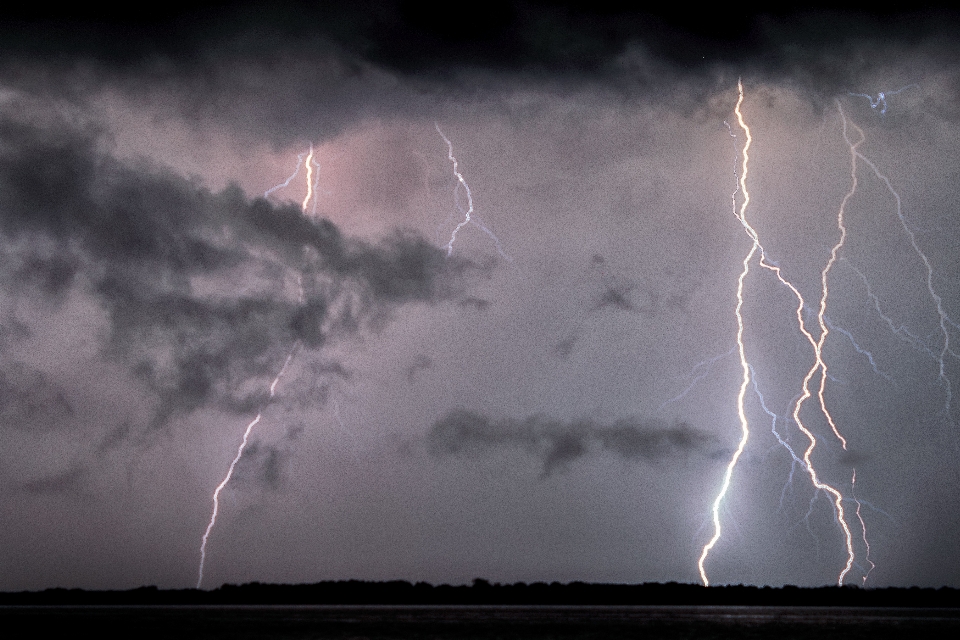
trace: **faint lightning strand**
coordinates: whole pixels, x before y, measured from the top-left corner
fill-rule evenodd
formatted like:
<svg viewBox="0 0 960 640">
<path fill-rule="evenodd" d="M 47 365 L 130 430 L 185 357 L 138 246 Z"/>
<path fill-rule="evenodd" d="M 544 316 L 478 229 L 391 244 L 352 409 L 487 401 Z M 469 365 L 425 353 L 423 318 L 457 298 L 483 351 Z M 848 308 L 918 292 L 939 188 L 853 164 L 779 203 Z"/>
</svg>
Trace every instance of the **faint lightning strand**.
<svg viewBox="0 0 960 640">
<path fill-rule="evenodd" d="M 229 466 L 226 476 L 215 489 L 213 496 L 213 508 L 210 521 L 202 537 L 201 550 L 201 557 L 197 585 L 197 589 L 201 588 L 203 578 L 207 541 L 212 530 L 215 525 L 219 506 L 219 495 L 229 481 L 236 465 L 240 459 L 247 444 L 250 435 L 254 427 L 260 422 L 264 408 L 254 418 L 247 426 L 240 445 L 234 458 Z M 287 356 L 283 365 L 269 387 L 269 395 L 267 405 L 274 398 L 277 385 L 299 348 L 298 342 Z"/>
<path fill-rule="evenodd" d="M 950 343 L 950 333 L 946 325 L 953 323 L 944 309 L 942 298 L 937 293 L 933 284 L 934 271 L 931 262 L 919 246 L 915 234 L 907 223 L 902 211 L 901 198 L 888 179 L 875 164 L 854 147 L 851 147 L 851 152 L 871 168 L 878 179 L 882 181 L 895 200 L 896 204 L 896 214 L 915 252 L 926 267 L 927 275 L 926 282 L 928 291 L 936 306 L 939 318 L 939 324 L 943 338 L 943 346 L 937 360 L 939 367 L 939 379 L 945 390 L 945 410 L 948 420 L 953 423 L 951 412 L 952 396 L 952 386 L 945 369 L 945 357 L 951 352 Z M 856 124 L 851 123 L 861 137 L 865 137 L 861 129 Z M 841 107 L 840 111 L 845 127 L 847 121 Z"/>
<path fill-rule="evenodd" d="M 275 191 L 288 187 L 294 178 L 298 175 L 303 164 L 303 160 L 307 154 L 301 152 L 298 156 L 298 161 L 294 172 L 283 182 L 271 188 L 264 192 L 264 198 L 268 198 Z"/>
<path fill-rule="evenodd" d="M 857 93 L 849 92 L 850 96 L 867 98 L 869 101 L 872 109 L 876 110 L 878 106 L 881 107 L 879 112 L 881 116 L 886 114 L 887 106 L 886 97 L 895 95 L 909 88 L 920 86 L 916 84 L 910 84 L 895 91 L 886 93 L 882 91 L 878 93 L 876 100 L 869 94 Z"/>
<path fill-rule="evenodd" d="M 733 354 L 737 349 L 736 344 L 728 351 L 698 363 L 690 371 L 691 374 L 701 368 L 705 369 L 700 373 L 696 374 L 685 389 L 675 396 L 661 403 L 656 411 L 662 410 L 667 405 L 678 401 L 682 399 L 702 380 L 710 374 L 712 366 L 716 362 Z"/>
<path fill-rule="evenodd" d="M 737 303 L 735 310 L 738 328 L 737 333 L 737 342 L 743 376 L 737 400 L 738 414 L 741 425 L 741 439 L 727 467 L 721 488 L 712 506 L 712 518 L 714 526 L 714 534 L 703 548 L 698 563 L 699 572 L 704 586 L 709 586 L 709 581 L 704 566 L 707 556 L 721 536 L 721 526 L 719 514 L 720 505 L 730 485 L 733 471 L 739 458 L 744 451 L 749 435 L 749 425 L 744 408 L 744 401 L 747 389 L 750 383 L 750 366 L 746 358 L 743 339 L 744 325 L 742 314 L 744 281 L 749 272 L 749 264 L 759 247 L 758 239 L 754 232 L 752 246 L 743 260 L 743 268 L 738 278 L 737 295 Z M 735 109 L 740 126 L 745 132 L 746 140 L 742 153 L 742 170 L 739 185 L 744 196 L 738 215 L 742 223 L 750 198 L 745 185 L 748 172 L 748 152 L 752 139 L 749 128 L 744 121 L 740 109 L 743 99 L 742 82 L 738 80 L 739 97 Z"/>
<path fill-rule="evenodd" d="M 861 513 L 861 502 L 857 497 L 855 492 L 856 470 L 854 467 L 852 474 L 852 478 L 851 482 L 852 490 L 851 494 L 856 504 L 856 515 L 861 525 L 862 537 L 866 550 L 865 558 L 866 562 L 870 564 L 870 568 L 865 573 L 862 579 L 862 583 L 864 586 L 870 574 L 876 565 L 870 558 L 870 546 L 867 537 L 867 533 L 865 523 Z"/>
<path fill-rule="evenodd" d="M 455 191 L 455 200 L 457 200 L 457 207 L 465 217 L 452 231 L 449 242 L 444 247 L 447 251 L 448 257 L 452 254 L 457 235 L 461 229 L 469 224 L 473 224 L 486 233 L 493 241 L 497 250 L 501 257 L 508 261 L 513 261 L 504 251 L 500 242 L 496 235 L 478 220 L 474 218 L 474 207 L 471 190 L 458 167 L 458 161 L 454 155 L 452 143 L 442 131 L 435 121 L 435 128 L 448 147 L 448 158 L 453 166 L 453 171 L 458 181 Z M 468 206 L 466 212 L 460 207 L 457 194 L 462 186 L 466 193 Z"/>
<path fill-rule="evenodd" d="M 850 331 L 842 327 L 836 325 L 832 323 L 829 317 L 825 316 L 824 319 L 827 325 L 831 330 L 836 331 L 846 337 L 857 352 L 865 357 L 873 369 L 874 373 L 882 377 L 895 386 L 896 384 L 888 373 L 880 370 L 874 359 L 872 352 L 860 346 Z"/>
<path fill-rule="evenodd" d="M 873 303 L 878 315 L 887 325 L 891 331 L 893 333 L 904 342 L 936 359 L 937 355 L 930 348 L 926 346 L 921 338 L 913 333 L 905 325 L 896 326 L 893 320 L 888 316 L 884 312 L 881 308 L 880 300 L 873 292 L 869 281 L 863 272 L 854 265 L 847 258 L 841 258 L 848 266 L 856 272 L 863 282 L 866 288 L 868 296 Z"/>
</svg>

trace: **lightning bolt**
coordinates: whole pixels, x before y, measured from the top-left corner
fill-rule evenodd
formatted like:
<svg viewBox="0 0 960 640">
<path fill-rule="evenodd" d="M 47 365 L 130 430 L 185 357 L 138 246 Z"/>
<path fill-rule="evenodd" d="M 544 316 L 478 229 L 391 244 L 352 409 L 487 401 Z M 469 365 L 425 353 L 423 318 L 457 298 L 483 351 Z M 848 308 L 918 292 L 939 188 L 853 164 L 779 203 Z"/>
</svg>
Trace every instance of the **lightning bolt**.
<svg viewBox="0 0 960 640">
<path fill-rule="evenodd" d="M 269 189 L 264 192 L 264 198 L 269 198 L 270 195 L 277 191 L 288 187 L 291 183 L 299 174 L 302 167 L 306 165 L 306 194 L 301 204 L 301 210 L 306 213 L 308 204 L 313 198 L 313 203 L 312 214 L 316 215 L 317 202 L 314 196 L 319 179 L 319 174 L 314 178 L 314 169 L 319 169 L 319 165 L 314 159 L 314 149 L 311 143 L 308 152 L 300 152 L 297 157 L 297 164 L 294 172 L 282 182 Z"/>
<path fill-rule="evenodd" d="M 213 507 L 210 519 L 202 537 L 200 551 L 201 555 L 196 589 L 200 589 L 203 581 L 207 542 L 216 522 L 219 509 L 219 495 L 229 482 L 236 466 L 242 456 L 254 428 L 260 423 L 264 411 L 274 398 L 278 384 L 296 355 L 301 346 L 298 339 L 289 351 L 283 364 L 269 386 L 269 394 L 265 405 L 247 425 L 236 454 L 229 466 L 226 475 L 216 488 L 213 494 Z M 297 167 L 293 173 L 282 183 L 265 192 L 264 197 L 269 196 L 272 192 L 289 185 L 299 172 L 306 155 L 307 176 L 306 174 L 307 193 L 301 205 L 302 212 L 306 213 L 307 206 L 315 190 L 315 184 L 312 174 L 314 149 L 311 144 L 308 154 L 299 154 Z M 302 278 L 298 276 L 298 298 L 301 306 L 304 302 L 304 291 Z"/>
<path fill-rule="evenodd" d="M 453 172 L 457 179 L 457 183 L 454 189 L 454 197 L 457 208 L 464 217 L 453 230 L 449 241 L 444 247 L 447 251 L 447 256 L 452 255 L 454 244 L 461 229 L 470 224 L 477 226 L 491 238 L 500 256 L 506 260 L 512 262 L 512 258 L 505 253 L 497 236 L 478 219 L 474 215 L 474 204 L 470 188 L 459 169 L 459 163 L 454 154 L 452 143 L 435 121 L 435 129 L 447 145 L 448 152 L 447 156 L 453 167 Z M 465 192 L 467 199 L 467 208 L 465 211 L 459 202 L 459 194 L 461 186 Z"/>
<path fill-rule="evenodd" d="M 306 179 L 307 191 L 301 206 L 302 210 L 305 214 L 307 206 L 313 195 L 315 185 L 312 177 L 314 164 L 313 160 L 314 150 L 311 143 L 306 161 L 307 174 Z"/>
<path fill-rule="evenodd" d="M 750 198 L 746 185 L 749 158 L 748 151 L 752 141 L 750 130 L 744 121 L 740 108 L 744 98 L 742 86 L 742 82 L 738 80 L 739 97 L 735 109 L 739 123 L 745 134 L 746 140 L 742 153 L 742 171 L 740 176 L 739 187 L 743 194 L 743 200 L 737 217 L 746 228 L 753 241 L 751 246 L 743 261 L 743 268 L 738 279 L 735 313 L 738 328 L 736 339 L 742 372 L 742 380 L 737 399 L 738 414 L 741 426 L 741 437 L 737 447 L 727 466 L 721 488 L 712 506 L 712 517 L 715 533 L 703 548 L 698 563 L 699 572 L 704 586 L 710 586 L 704 565 L 709 553 L 720 538 L 722 532 L 719 514 L 720 505 L 730 486 L 733 472 L 739 458 L 743 452 L 750 434 L 748 421 L 744 409 L 744 402 L 746 391 L 750 383 L 750 366 L 746 358 L 743 339 L 744 325 L 742 314 L 744 281 L 749 272 L 750 262 L 760 246 L 756 234 L 745 220 L 745 214 Z"/>
<path fill-rule="evenodd" d="M 200 589 L 203 580 L 206 551 L 206 547 L 210 533 L 215 525 L 219 509 L 219 495 L 228 483 L 237 464 L 240 459 L 247 444 L 250 435 L 255 426 L 262 420 L 263 408 L 248 425 L 244 432 L 242 440 L 235 457 L 232 461 L 224 478 L 216 488 L 213 495 L 213 508 L 210 520 L 202 537 L 200 562 L 198 579 L 196 588 Z M 267 404 L 274 398 L 277 385 L 294 357 L 299 346 L 299 342 L 288 354 L 283 365 L 269 387 L 269 396 Z"/>
<path fill-rule="evenodd" d="M 854 557 L 851 531 L 845 520 L 841 494 L 837 489 L 821 480 L 811 460 L 817 441 L 812 432 L 805 426 L 800 417 L 800 411 L 804 401 L 812 395 L 808 385 L 818 370 L 822 377 L 818 394 L 822 412 L 845 450 L 846 444 L 826 406 L 824 394 L 827 368 L 822 358 L 822 350 L 828 331 L 825 319 L 825 310 L 829 292 L 827 282 L 829 272 L 846 237 L 843 214 L 847 202 L 855 190 L 855 168 L 854 173 L 854 186 L 843 199 L 838 216 L 841 237 L 831 252 L 831 256 L 821 274 L 822 292 L 818 317 L 821 332 L 819 340 L 815 340 L 803 321 L 803 311 L 806 304 L 799 290 L 783 276 L 781 268 L 767 258 L 756 231 L 745 218 L 750 199 L 747 184 L 749 161 L 749 150 L 752 140 L 751 132 L 744 119 L 741 108 L 744 97 L 742 83 L 738 80 L 738 99 L 735 109 L 739 125 L 745 135 L 746 141 L 743 149 L 739 188 L 743 195 L 741 206 L 735 213 L 753 243 L 743 261 L 743 267 L 738 279 L 735 313 L 737 321 L 737 343 L 743 375 L 737 399 L 738 414 L 741 426 L 741 437 L 737 447 L 727 466 L 720 490 L 712 506 L 714 534 L 703 548 L 697 564 L 703 585 L 710 586 L 705 567 L 706 558 L 722 535 L 719 508 L 730 486 L 733 472 L 749 438 L 750 430 L 744 407 L 745 393 L 751 381 L 752 368 L 747 360 L 743 338 L 744 322 L 742 313 L 744 280 L 749 273 L 751 260 L 759 252 L 759 265 L 774 273 L 780 282 L 792 291 L 798 302 L 796 314 L 800 330 L 814 349 L 815 362 L 803 380 L 801 396 L 796 401 L 793 417 L 799 429 L 810 440 L 802 458 L 803 465 L 815 488 L 831 494 L 837 519 L 843 531 L 847 553 L 847 562 L 838 579 L 838 584 L 842 584 L 853 563 Z"/>
<path fill-rule="evenodd" d="M 938 379 L 944 388 L 945 397 L 944 412 L 949 422 L 953 426 L 952 409 L 952 384 L 946 373 L 946 357 L 953 354 L 950 344 L 950 332 L 947 325 L 958 326 L 948 315 L 944 307 L 942 297 L 938 294 L 934 285 L 934 270 L 930 260 L 919 245 L 915 234 L 907 222 L 903 213 L 900 195 L 893 187 L 888 177 L 882 173 L 874 163 L 859 151 L 858 146 L 865 138 L 863 131 L 855 123 L 849 123 L 857 132 L 861 139 L 855 144 L 851 143 L 845 134 L 845 139 L 849 145 L 854 162 L 860 160 L 869 167 L 894 198 L 896 205 L 896 215 L 914 251 L 926 269 L 926 284 L 928 292 L 936 308 L 943 342 L 940 352 L 933 355 L 938 365 Z M 901 335 L 900 331 L 893 326 L 893 322 L 880 311 L 879 300 L 870 291 L 868 286 L 868 293 L 874 301 L 877 311 L 895 333 Z M 847 124 L 847 119 L 838 101 L 845 132 Z M 860 277 L 868 284 L 865 276 L 858 270 Z M 916 338 L 908 333 L 911 338 Z"/>
<path fill-rule="evenodd" d="M 803 456 L 811 481 L 816 488 L 827 492 L 833 497 L 836 516 L 843 532 L 847 556 L 847 562 L 838 577 L 838 585 L 842 585 L 845 577 L 852 567 L 855 558 L 851 530 L 844 517 L 843 497 L 839 490 L 821 480 L 811 461 L 812 454 L 817 444 L 816 438 L 801 420 L 800 415 L 803 404 L 812 395 L 808 385 L 819 370 L 820 382 L 817 394 L 821 411 L 844 450 L 847 450 L 847 441 L 841 434 L 826 404 L 825 395 L 825 388 L 827 377 L 827 366 L 821 354 L 829 331 L 825 318 L 826 307 L 829 295 L 828 276 L 846 239 L 847 231 L 844 221 L 845 206 L 857 190 L 856 149 L 862 139 L 852 144 L 847 134 L 846 121 L 843 117 L 843 135 L 851 150 L 851 187 L 842 200 L 838 211 L 837 222 L 841 237 L 833 247 L 829 258 L 821 273 L 821 297 L 817 316 L 820 329 L 820 337 L 816 342 L 805 326 L 802 318 L 803 298 L 795 287 L 789 285 L 797 297 L 800 305 L 797 311 L 798 321 L 802 332 L 814 348 L 815 361 L 803 380 L 801 397 L 796 401 L 793 417 L 798 429 L 809 439 L 809 445 Z M 777 276 L 783 280 L 778 270 Z"/>
<path fill-rule="evenodd" d="M 876 566 L 874 562 L 870 559 L 870 546 L 867 535 L 865 522 L 861 513 L 861 503 L 855 494 L 856 478 L 856 469 L 853 469 L 851 483 L 852 489 L 851 493 L 856 505 L 856 515 L 861 526 L 862 537 L 866 550 L 865 558 L 866 562 L 870 564 L 870 568 L 865 573 L 862 578 L 862 585 L 865 585 L 870 574 Z"/>
<path fill-rule="evenodd" d="M 881 116 L 886 114 L 887 106 L 886 97 L 895 95 L 909 88 L 920 86 L 916 84 L 910 84 L 892 92 L 879 92 L 875 100 L 872 95 L 868 94 L 849 92 L 850 96 L 867 98 L 869 101 L 872 109 L 876 111 L 878 106 L 880 107 L 879 113 Z"/>
</svg>

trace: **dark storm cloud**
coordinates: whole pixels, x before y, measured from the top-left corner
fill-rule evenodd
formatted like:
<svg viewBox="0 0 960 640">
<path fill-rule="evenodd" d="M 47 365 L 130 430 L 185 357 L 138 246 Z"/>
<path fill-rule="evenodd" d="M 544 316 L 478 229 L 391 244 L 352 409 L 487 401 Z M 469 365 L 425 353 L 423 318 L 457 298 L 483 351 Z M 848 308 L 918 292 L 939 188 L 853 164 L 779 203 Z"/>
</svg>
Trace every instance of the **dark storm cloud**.
<svg viewBox="0 0 960 640">
<path fill-rule="evenodd" d="M 428 449 L 435 455 L 455 455 L 501 448 L 520 448 L 536 456 L 542 461 L 544 476 L 565 468 L 572 462 L 599 448 L 616 454 L 627 460 L 653 462 L 676 457 L 693 452 L 704 453 L 711 440 L 711 436 L 684 423 L 668 424 L 661 421 L 636 418 L 620 420 L 609 425 L 599 424 L 587 419 L 567 422 L 540 416 L 523 419 L 508 419 L 493 421 L 484 415 L 464 410 L 454 410 L 435 422 L 427 434 Z"/>
<path fill-rule="evenodd" d="M 360 120 L 442 110 L 442 103 L 455 94 L 472 101 L 539 86 L 555 91 L 602 84 L 632 98 L 669 104 L 682 111 L 707 109 L 724 118 L 730 105 L 708 103 L 724 67 L 757 79 L 781 79 L 787 75 L 814 101 L 826 106 L 834 96 L 856 88 L 864 74 L 898 60 L 909 48 L 922 44 L 946 66 L 957 54 L 950 38 L 960 23 L 960 15 L 911 5 L 911 12 L 895 15 L 802 9 L 781 5 L 760 13 L 732 11 L 722 5 L 690 11 L 668 6 L 640 11 L 615 3 L 506 2 L 493 2 L 464 16 L 409 2 L 310 3 L 296 4 L 250 2 L 228 7 L 163 10 L 156 15 L 111 10 L 92 20 L 88 13 L 11 16 L 0 29 L 0 80 L 38 95 L 53 95 L 80 103 L 104 88 L 114 89 L 171 117 L 231 124 L 232 129 L 282 145 L 305 138 L 332 137 Z"/>
<path fill-rule="evenodd" d="M 621 311 L 634 311 L 634 306 L 629 299 L 629 295 L 632 285 L 621 285 L 609 284 L 599 296 L 597 301 L 592 310 L 597 311 L 607 309 Z"/>
<path fill-rule="evenodd" d="M 574 332 L 559 340 L 558 342 L 553 345 L 553 352 L 562 359 L 567 359 L 572 354 L 577 342 L 581 336 L 579 332 Z"/>
<path fill-rule="evenodd" d="M 411 232 L 396 231 L 375 244 L 347 238 L 331 222 L 304 217 L 296 207 L 274 207 L 262 199 L 249 201 L 235 186 L 215 194 L 185 179 L 157 169 L 127 166 L 98 150 L 95 133 L 67 126 L 38 128 L 9 118 L 0 120 L 0 230 L 8 242 L 5 282 L 30 283 L 40 292 L 59 299 L 74 284 L 95 297 L 110 317 L 109 353 L 130 363 L 135 374 L 157 393 L 163 407 L 157 419 L 160 423 L 178 412 L 188 412 L 213 399 L 244 412 L 264 399 L 236 393 L 237 386 L 253 375 L 269 375 L 294 344 L 317 350 L 331 339 L 387 320 L 395 306 L 413 302 L 434 303 L 459 297 L 474 266 L 456 257 L 448 260 L 442 252 Z M 284 290 L 284 275 L 298 276 L 303 298 Z M 203 282 L 247 283 L 229 290 L 203 290 Z"/>
<path fill-rule="evenodd" d="M 20 484 L 18 489 L 31 494 L 46 494 L 69 493 L 81 491 L 81 485 L 89 473 L 85 468 L 75 467 L 59 473 Z"/>
<path fill-rule="evenodd" d="M 492 303 L 488 300 L 472 296 L 467 296 L 459 303 L 461 307 L 471 307 L 478 311 L 485 311 L 489 309 Z"/>
<path fill-rule="evenodd" d="M 275 491 L 281 488 L 283 484 L 285 469 L 289 461 L 294 454 L 294 449 L 291 445 L 299 439 L 305 429 L 301 426 L 290 426 L 286 431 L 282 439 L 277 442 L 267 443 L 260 441 L 251 442 L 244 450 L 236 469 L 235 479 L 237 483 L 256 484 L 259 488 Z"/>
<path fill-rule="evenodd" d="M 28 5 L 9 10 L 1 34 L 7 54 L 52 58 L 87 56 L 121 67 L 142 67 L 159 60 L 185 67 L 202 66 L 211 47 L 228 47 L 251 57 L 290 43 L 332 42 L 352 57 L 409 74 L 441 76 L 452 68 L 472 67 L 504 71 L 598 73 L 630 45 L 641 45 L 653 54 L 683 67 L 716 61 L 740 62 L 763 59 L 766 67 L 783 67 L 808 51 L 843 51 L 845 42 L 868 39 L 880 43 L 895 38 L 913 39 L 932 34 L 950 35 L 958 16 L 930 3 L 915 3 L 892 12 L 879 12 L 874 6 L 826 11 L 784 2 L 761 10 L 709 5 L 690 11 L 685 7 L 666 5 L 641 9 L 605 0 L 590 3 L 528 0 L 499 0 L 462 14 L 425 3 L 365 0 L 348 3 L 283 3 L 254 1 L 218 6 L 164 4 L 145 14 L 136 6 L 92 12 L 87 8 L 62 8 L 54 14 Z"/>
<path fill-rule="evenodd" d="M 27 431 L 43 431 L 65 427 L 74 412 L 63 391 L 49 379 L 49 375 L 21 363 L 14 362 L 5 364 L 0 371 L 0 423 L 1 427 Z"/>
<path fill-rule="evenodd" d="M 434 364 L 431 358 L 422 354 L 418 354 L 407 368 L 407 375 L 406 375 L 408 382 L 414 382 L 416 379 L 419 372 L 421 371 L 430 369 Z"/>
</svg>

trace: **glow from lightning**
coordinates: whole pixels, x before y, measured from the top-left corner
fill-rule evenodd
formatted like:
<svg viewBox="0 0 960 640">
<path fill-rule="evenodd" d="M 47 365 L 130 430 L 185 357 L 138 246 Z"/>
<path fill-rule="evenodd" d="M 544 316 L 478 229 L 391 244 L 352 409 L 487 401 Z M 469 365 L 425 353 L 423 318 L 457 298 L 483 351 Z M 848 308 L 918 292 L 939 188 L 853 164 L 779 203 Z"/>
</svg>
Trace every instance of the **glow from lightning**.
<svg viewBox="0 0 960 640">
<path fill-rule="evenodd" d="M 470 188 L 459 169 L 458 161 L 454 154 L 452 143 L 435 121 L 435 129 L 447 145 L 448 151 L 448 158 L 452 164 L 454 174 L 458 181 L 454 191 L 455 201 L 458 209 L 464 215 L 464 219 L 458 223 L 452 232 L 449 242 L 445 246 L 448 257 L 452 254 L 457 235 L 462 228 L 470 224 L 475 225 L 487 234 L 493 241 L 497 250 L 501 257 L 508 261 L 513 261 L 504 251 L 500 242 L 496 235 L 474 216 L 474 205 Z M 459 191 L 462 186 L 467 196 L 467 209 L 464 211 L 459 202 Z"/>
<path fill-rule="evenodd" d="M 219 495 L 231 478 L 236 465 L 242 456 L 252 430 L 261 421 L 263 409 L 254 418 L 247 426 L 240 445 L 234 458 L 229 466 L 226 476 L 215 489 L 213 496 L 213 508 L 210 521 L 202 537 L 201 550 L 201 557 L 197 585 L 197 589 L 201 588 L 203 579 L 207 540 L 212 530 L 215 525 L 219 507 Z M 268 402 L 273 399 L 278 383 L 288 367 L 299 347 L 299 342 L 289 353 L 283 365 L 269 387 L 269 395 Z"/>
</svg>

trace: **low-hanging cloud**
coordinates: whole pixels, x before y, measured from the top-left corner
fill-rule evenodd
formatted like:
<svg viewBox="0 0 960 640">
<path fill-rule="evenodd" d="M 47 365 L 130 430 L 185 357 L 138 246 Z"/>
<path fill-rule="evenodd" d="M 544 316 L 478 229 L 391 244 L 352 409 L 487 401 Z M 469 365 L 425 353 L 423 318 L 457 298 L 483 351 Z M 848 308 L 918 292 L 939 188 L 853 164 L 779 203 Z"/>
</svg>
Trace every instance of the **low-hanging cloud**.
<svg viewBox="0 0 960 640">
<path fill-rule="evenodd" d="M 606 424 L 584 419 L 567 422 L 538 415 L 522 419 L 507 418 L 497 421 L 478 413 L 460 409 L 448 413 L 433 424 L 426 436 L 428 449 L 433 455 L 440 456 L 484 452 L 496 449 L 522 449 L 541 459 L 543 476 L 564 470 L 570 463 L 597 450 L 614 453 L 628 461 L 656 462 L 693 453 L 706 454 L 706 450 L 712 439 L 710 435 L 681 422 L 671 424 L 658 420 L 633 417 Z"/>
<path fill-rule="evenodd" d="M 334 339 L 383 324 L 398 306 L 410 303 L 433 304 L 462 298 L 469 278 L 484 269 L 456 256 L 450 257 L 411 231 L 397 231 L 374 243 L 348 237 L 328 220 L 304 216 L 296 206 L 275 206 L 262 199 L 250 199 L 235 186 L 213 193 L 192 181 L 156 167 L 125 164 L 101 150 L 97 132 L 66 124 L 39 127 L 14 117 L 0 116 L 0 229 L 5 245 L 0 261 L 1 281 L 9 291 L 60 303 L 75 288 L 107 312 L 109 328 L 103 350 L 114 359 L 126 363 L 131 373 L 158 397 L 156 425 L 210 403 L 228 411 L 247 411 L 263 399 L 242 391 L 244 382 L 254 376 L 270 376 L 295 343 L 317 351 Z"/>
</svg>

